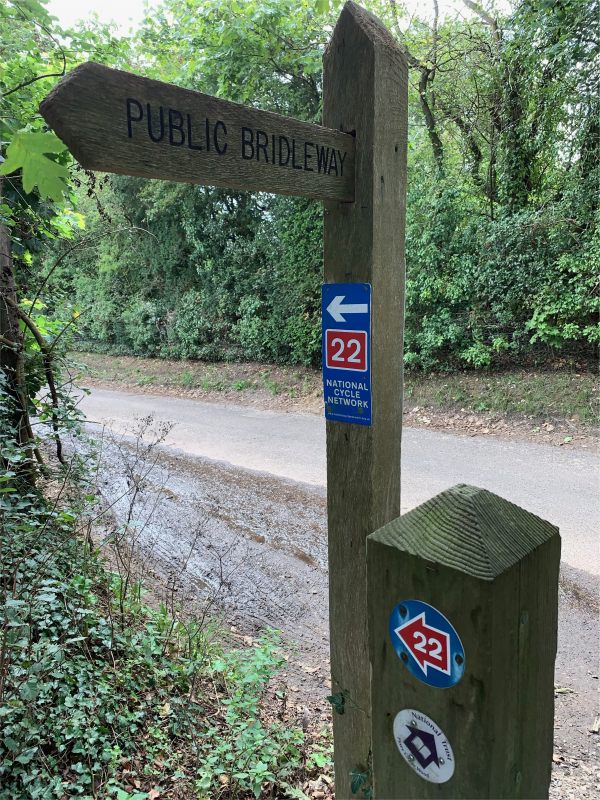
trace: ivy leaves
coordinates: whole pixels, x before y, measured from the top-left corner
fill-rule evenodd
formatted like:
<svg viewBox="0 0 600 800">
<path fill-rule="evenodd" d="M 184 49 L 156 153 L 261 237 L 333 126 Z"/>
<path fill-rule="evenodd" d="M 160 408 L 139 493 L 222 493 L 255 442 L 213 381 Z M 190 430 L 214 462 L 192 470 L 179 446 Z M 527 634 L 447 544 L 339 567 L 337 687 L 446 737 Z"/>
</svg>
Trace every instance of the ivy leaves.
<svg viewBox="0 0 600 800">
<path fill-rule="evenodd" d="M 32 192 L 36 186 L 42 199 L 49 199 L 60 203 L 63 199 L 63 192 L 67 189 L 68 171 L 67 166 L 51 157 L 64 153 L 66 147 L 53 132 L 31 131 L 19 131 L 15 135 L 7 149 L 7 157 L 0 166 L 0 175 L 8 175 L 21 169 L 23 190 L 28 194 Z"/>
</svg>

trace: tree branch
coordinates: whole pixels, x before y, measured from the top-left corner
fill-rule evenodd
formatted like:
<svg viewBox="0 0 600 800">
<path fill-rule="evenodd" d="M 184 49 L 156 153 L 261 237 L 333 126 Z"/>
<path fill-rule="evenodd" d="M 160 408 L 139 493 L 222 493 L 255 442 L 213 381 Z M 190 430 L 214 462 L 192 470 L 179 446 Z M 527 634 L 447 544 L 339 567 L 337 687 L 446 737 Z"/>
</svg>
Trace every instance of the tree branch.
<svg viewBox="0 0 600 800">
<path fill-rule="evenodd" d="M 50 392 L 52 403 L 52 424 L 56 446 L 56 452 L 58 460 L 62 465 L 66 464 L 62 450 L 62 443 L 60 437 L 58 419 L 57 413 L 59 408 L 59 401 L 52 366 L 52 357 L 49 349 L 41 333 L 31 318 L 8 297 L 8 303 L 14 306 L 17 314 L 31 332 L 35 339 L 42 353 L 47 384 Z"/>
<path fill-rule="evenodd" d="M 428 83 L 430 79 L 430 70 L 422 67 L 419 82 L 419 95 L 420 103 L 425 119 L 428 134 L 432 148 L 435 161 L 439 172 L 442 173 L 444 166 L 443 160 L 444 154 L 443 144 L 437 131 L 436 122 L 433 112 L 429 104 L 427 94 Z"/>
<path fill-rule="evenodd" d="M 52 77 L 63 77 L 66 72 L 66 55 L 64 49 L 48 29 L 38 21 L 32 18 L 28 17 L 21 11 L 23 17 L 39 27 L 52 41 L 60 51 L 63 64 L 61 71 L 37 76 L 25 81 L 0 95 L 0 97 L 5 98 L 21 89 L 26 87 L 41 79 Z"/>
<path fill-rule="evenodd" d="M 0 343 L 7 347 L 8 347 L 14 350 L 18 350 L 18 346 L 19 347 L 17 343 L 10 340 L 4 336 L 0 334 Z"/>
<path fill-rule="evenodd" d="M 420 104 L 425 120 L 428 135 L 432 148 L 435 162 L 439 172 L 443 173 L 444 166 L 443 161 L 444 151 L 441 139 L 437 131 L 435 117 L 428 98 L 428 86 L 433 77 L 436 67 L 435 60 L 431 69 L 425 64 L 419 61 L 408 49 L 403 41 L 402 32 L 399 25 L 399 13 L 396 0 L 388 0 L 399 38 L 398 44 L 410 67 L 419 71 L 419 80 L 418 89 Z M 434 34 L 433 55 L 436 51 L 438 41 L 437 26 L 437 0 L 434 0 L 436 15 Z"/>
<path fill-rule="evenodd" d="M 464 4 L 472 11 L 491 29 L 493 37 L 498 48 L 501 44 L 502 36 L 496 19 L 495 19 L 477 3 L 472 0 L 463 0 Z"/>
</svg>

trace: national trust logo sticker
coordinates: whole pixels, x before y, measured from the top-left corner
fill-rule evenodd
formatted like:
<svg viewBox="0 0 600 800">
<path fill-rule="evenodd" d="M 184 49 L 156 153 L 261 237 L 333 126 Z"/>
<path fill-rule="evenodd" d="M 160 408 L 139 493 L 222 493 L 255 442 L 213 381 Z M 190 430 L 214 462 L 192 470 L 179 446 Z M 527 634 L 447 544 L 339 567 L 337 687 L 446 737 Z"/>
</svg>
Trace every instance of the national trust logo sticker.
<svg viewBox="0 0 600 800">
<path fill-rule="evenodd" d="M 395 741 L 402 756 L 409 766 L 423 779 L 433 783 L 445 783 L 452 777 L 455 768 L 454 755 L 450 744 L 446 736 L 436 723 L 424 714 L 414 709 L 404 709 L 399 712 L 394 719 L 393 730 Z"/>
</svg>

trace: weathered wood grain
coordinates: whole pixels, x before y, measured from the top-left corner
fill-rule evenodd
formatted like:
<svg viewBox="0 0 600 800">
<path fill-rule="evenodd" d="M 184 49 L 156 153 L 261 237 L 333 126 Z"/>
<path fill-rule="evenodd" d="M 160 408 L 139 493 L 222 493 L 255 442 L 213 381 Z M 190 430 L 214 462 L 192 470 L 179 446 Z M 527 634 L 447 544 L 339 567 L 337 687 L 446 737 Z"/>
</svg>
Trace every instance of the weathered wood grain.
<svg viewBox="0 0 600 800">
<path fill-rule="evenodd" d="M 334 730 L 336 798 L 351 798 L 351 770 L 368 771 L 370 756 L 370 707 L 366 601 L 366 536 L 400 513 L 400 458 L 402 406 L 402 364 L 404 296 L 404 241 L 407 129 L 407 66 L 391 35 L 375 17 L 351 2 L 345 5 L 324 58 L 324 125 L 352 133 L 356 138 L 356 195 L 354 204 L 325 202 L 324 264 L 325 282 L 366 282 L 372 284 L 372 427 L 327 421 L 327 471 L 332 695 L 344 694 L 344 714 L 334 713 Z"/>
<path fill-rule="evenodd" d="M 40 110 L 47 123 L 65 143 L 78 161 L 87 169 L 191 183 L 346 201 L 354 200 L 355 140 L 345 133 L 248 107 L 90 62 L 80 66 L 67 75 L 41 103 Z"/>
<path fill-rule="evenodd" d="M 373 767 L 376 800 L 431 798 L 495 798 L 547 798 L 552 760 L 554 693 L 554 663 L 556 651 L 560 538 L 556 527 L 487 491 L 461 485 L 439 495 L 373 534 L 368 541 L 368 586 L 373 715 Z M 391 610 L 404 599 L 420 599 L 441 611 L 455 627 L 465 649 L 465 673 L 457 685 L 444 689 L 431 687 L 413 677 L 395 652 L 387 630 Z M 394 717 L 403 708 L 415 708 L 433 719 L 446 734 L 454 751 L 455 773 L 447 783 L 437 785 L 423 780 L 403 761 L 391 731 Z"/>
</svg>

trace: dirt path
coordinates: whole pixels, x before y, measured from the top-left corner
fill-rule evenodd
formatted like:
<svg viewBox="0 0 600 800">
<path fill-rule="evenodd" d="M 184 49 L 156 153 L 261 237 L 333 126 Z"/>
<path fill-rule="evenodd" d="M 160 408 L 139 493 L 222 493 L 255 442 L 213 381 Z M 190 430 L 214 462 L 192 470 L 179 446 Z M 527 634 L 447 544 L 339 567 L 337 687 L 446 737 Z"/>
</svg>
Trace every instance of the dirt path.
<svg viewBox="0 0 600 800">
<path fill-rule="evenodd" d="M 213 610 L 219 607 L 227 624 L 250 638 L 264 625 L 281 629 L 291 651 L 288 667 L 282 676 L 291 701 L 314 722 L 328 719 L 328 669 L 326 506 L 324 490 L 204 460 L 171 454 L 159 448 L 146 452 L 124 440 L 119 446 L 105 444 L 100 487 L 105 498 L 114 504 L 114 513 L 118 519 L 130 512 L 131 485 L 136 487 L 133 511 L 137 521 L 139 551 L 145 580 L 166 587 L 176 575 L 182 598 L 202 606 L 210 596 Z M 565 566 L 561 575 L 559 645 L 556 669 L 556 748 L 551 798 L 597 798 L 600 785 L 600 736 L 592 731 L 597 710 L 598 674 L 597 643 L 597 584 L 589 577 Z"/>
</svg>

